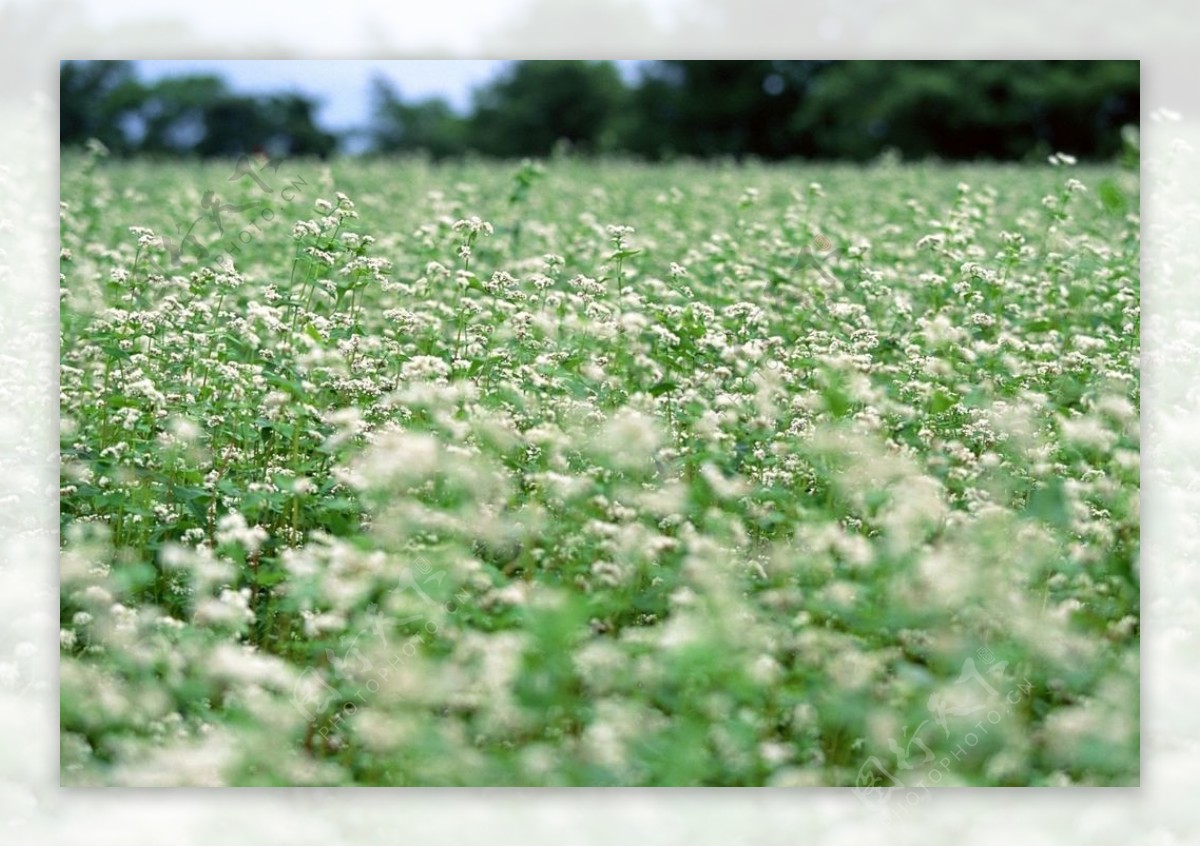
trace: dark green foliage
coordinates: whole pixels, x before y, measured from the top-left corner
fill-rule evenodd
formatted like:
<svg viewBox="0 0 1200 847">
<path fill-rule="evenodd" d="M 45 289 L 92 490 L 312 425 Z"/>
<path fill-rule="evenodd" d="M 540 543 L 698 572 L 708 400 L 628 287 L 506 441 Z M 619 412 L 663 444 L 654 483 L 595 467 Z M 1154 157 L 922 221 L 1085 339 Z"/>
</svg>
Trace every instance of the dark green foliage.
<svg viewBox="0 0 1200 847">
<path fill-rule="evenodd" d="M 376 77 L 372 82 L 373 118 L 367 135 L 373 150 L 390 153 L 424 151 L 436 158 L 460 154 L 466 149 L 468 128 L 465 120 L 454 113 L 448 103 L 436 98 L 413 103 L 405 102 L 384 77 Z"/>
<path fill-rule="evenodd" d="M 60 138 L 62 145 L 83 145 L 90 137 L 100 141 L 117 154 L 133 153 L 230 157 L 262 151 L 273 156 L 328 156 L 336 148 L 337 137 L 319 127 L 314 119 L 315 101 L 294 92 L 257 96 L 238 95 L 230 91 L 220 76 L 200 75 L 166 79 L 150 84 L 138 80 L 129 61 L 64 61 L 61 66 L 61 111 Z"/>
<path fill-rule="evenodd" d="M 1064 151 L 1078 157 L 1108 160 L 1121 155 L 1123 163 L 1135 167 L 1140 75 L 1137 61 L 936 61 L 672 60 L 642 63 L 636 81 L 625 81 L 614 63 L 599 61 L 522 61 L 510 63 L 500 77 L 476 91 L 470 112 L 460 115 L 442 98 L 408 101 L 381 76 L 372 80 L 373 110 L 368 127 L 355 132 L 375 153 L 424 152 L 436 159 L 474 154 L 503 158 L 544 157 L 559 149 L 585 154 L 624 153 L 646 158 L 697 157 L 811 158 L 865 160 L 890 152 L 905 158 L 1024 160 Z M 95 137 L 114 151 L 229 156 L 261 149 L 273 155 L 329 155 L 339 139 L 316 126 L 313 101 L 297 93 L 250 96 L 233 94 L 217 76 L 190 76 L 142 84 L 128 62 L 63 62 L 62 67 L 62 143 L 75 145 Z"/>
<path fill-rule="evenodd" d="M 558 61 L 516 62 L 503 77 L 478 92 L 470 122 L 472 147 L 483 153 L 501 157 L 546 156 L 562 141 L 581 152 L 602 152 L 618 146 L 612 130 L 627 97 L 627 92 L 614 66 L 606 62 Z"/>
</svg>

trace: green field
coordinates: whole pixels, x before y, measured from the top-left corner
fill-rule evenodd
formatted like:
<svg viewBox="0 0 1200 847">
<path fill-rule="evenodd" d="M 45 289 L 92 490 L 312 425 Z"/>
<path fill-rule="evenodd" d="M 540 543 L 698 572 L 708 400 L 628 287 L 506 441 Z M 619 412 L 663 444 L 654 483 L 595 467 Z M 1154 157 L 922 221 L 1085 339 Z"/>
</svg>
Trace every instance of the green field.
<svg viewBox="0 0 1200 847">
<path fill-rule="evenodd" d="M 1139 190 L 1136 172 L 1105 166 L 639 164 L 558 158 L 535 165 L 352 160 L 198 164 L 115 160 L 95 151 L 62 158 L 61 445 L 61 776 L 70 785 L 734 785 L 745 786 L 1136 785 L 1139 778 Z M 863 790 L 873 804 L 895 795 Z"/>
</svg>

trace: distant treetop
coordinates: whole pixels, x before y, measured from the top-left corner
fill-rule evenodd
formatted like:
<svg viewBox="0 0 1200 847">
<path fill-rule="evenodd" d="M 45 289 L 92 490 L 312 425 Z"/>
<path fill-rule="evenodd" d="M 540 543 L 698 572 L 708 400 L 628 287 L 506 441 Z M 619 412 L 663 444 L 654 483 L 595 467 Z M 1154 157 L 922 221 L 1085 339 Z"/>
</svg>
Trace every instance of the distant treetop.
<svg viewBox="0 0 1200 847">
<path fill-rule="evenodd" d="M 295 92 L 253 96 L 232 93 L 218 76 L 184 76 L 148 84 L 138 80 L 128 62 L 66 61 L 61 68 L 62 145 L 80 145 L 94 137 L 116 152 L 230 157 L 259 148 L 273 155 L 330 155 L 349 134 L 365 139 L 370 153 L 423 152 L 437 159 L 470 154 L 508 158 L 545 156 L 562 147 L 583 154 L 624 154 L 650 159 L 715 156 L 868 160 L 889 151 L 906 158 L 1026 160 L 1063 149 L 1083 158 L 1112 158 L 1122 151 L 1122 127 L 1138 124 L 1141 75 L 1137 61 L 932 61 L 673 60 L 644 63 L 639 80 L 627 84 L 610 61 L 525 61 L 512 63 L 501 77 L 476 90 L 470 112 L 459 115 L 442 98 L 409 101 L 381 76 L 372 81 L 372 114 L 368 126 L 340 137 L 316 125 L 314 100 Z"/>
</svg>

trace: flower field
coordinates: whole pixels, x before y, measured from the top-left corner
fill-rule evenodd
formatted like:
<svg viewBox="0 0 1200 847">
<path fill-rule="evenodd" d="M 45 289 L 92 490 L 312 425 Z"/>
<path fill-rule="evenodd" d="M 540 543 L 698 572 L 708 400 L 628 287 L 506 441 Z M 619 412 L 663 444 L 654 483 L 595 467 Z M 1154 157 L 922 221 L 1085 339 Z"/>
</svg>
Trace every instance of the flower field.
<svg viewBox="0 0 1200 847">
<path fill-rule="evenodd" d="M 1054 161 L 1023 165 L 637 163 L 556 158 L 537 164 L 371 160 L 118 161 L 99 149 L 63 156 L 61 183 L 61 774 L 64 785 L 405 785 L 854 786 L 869 805 L 943 785 L 1137 785 L 1139 778 L 1139 190 L 1136 170 Z"/>
</svg>

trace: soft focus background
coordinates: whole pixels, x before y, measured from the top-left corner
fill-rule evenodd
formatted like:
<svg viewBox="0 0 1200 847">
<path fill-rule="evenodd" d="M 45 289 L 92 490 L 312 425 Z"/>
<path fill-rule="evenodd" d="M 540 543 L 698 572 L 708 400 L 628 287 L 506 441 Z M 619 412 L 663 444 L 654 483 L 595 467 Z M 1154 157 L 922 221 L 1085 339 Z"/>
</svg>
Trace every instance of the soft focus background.
<svg viewBox="0 0 1200 847">
<path fill-rule="evenodd" d="M 1196 631 L 1200 536 L 1196 531 L 1200 465 L 1190 433 L 1199 396 L 1191 341 L 1200 322 L 1196 270 L 1198 167 L 1193 33 L 1186 25 L 1190 5 L 1180 0 L 1136 7 L 1116 2 L 1053 6 L 1035 0 L 955 9 L 933 2 L 810 2 L 790 4 L 672 0 L 661 3 L 466 2 L 447 15 L 428 5 L 397 16 L 380 0 L 330 9 L 307 4 L 213 2 L 164 10 L 152 2 L 25 2 L 0 4 L 0 156 L 5 191 L 0 196 L 0 326 L 4 451 L 0 557 L 0 654 L 20 660 L 20 675 L 0 691 L 0 839 L 29 843 L 434 842 L 669 842 L 992 843 L 1188 843 L 1200 835 L 1195 809 L 1199 640 Z M 605 791 L 542 792 L 398 791 L 64 792 L 57 788 L 57 529 L 55 416 L 56 344 L 57 116 L 54 104 L 60 58 L 219 56 L 590 56 L 602 52 L 611 57 L 796 55 L 827 56 L 1145 56 L 1144 72 L 1145 396 L 1144 534 L 1145 567 L 1144 786 L 1141 790 L 943 792 L 899 825 L 866 814 L 848 791 Z"/>
<path fill-rule="evenodd" d="M 1137 61 L 888 61 L 768 60 L 350 62 L 151 61 L 66 61 L 61 68 L 61 138 L 64 145 L 81 146 L 93 136 L 117 154 L 228 156 L 262 150 L 273 156 L 424 151 L 436 159 L 474 153 L 495 157 L 545 156 L 557 150 L 630 155 L 653 160 L 717 156 L 867 160 L 887 152 L 905 158 L 1040 160 L 1059 149 L 1086 158 L 1110 158 L 1122 149 L 1121 129 L 1139 120 L 1139 69 Z"/>
</svg>

